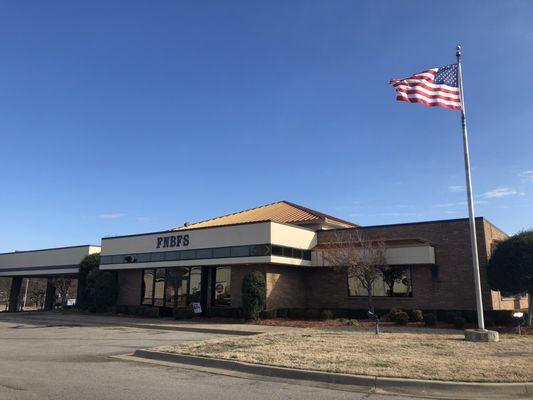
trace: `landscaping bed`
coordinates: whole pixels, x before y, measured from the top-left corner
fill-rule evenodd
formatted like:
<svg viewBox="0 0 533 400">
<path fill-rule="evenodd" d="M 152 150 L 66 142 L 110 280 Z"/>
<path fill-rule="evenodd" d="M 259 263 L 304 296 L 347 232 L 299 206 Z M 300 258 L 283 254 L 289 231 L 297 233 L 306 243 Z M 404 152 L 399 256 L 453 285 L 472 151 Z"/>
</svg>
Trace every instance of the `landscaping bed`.
<svg viewBox="0 0 533 400">
<path fill-rule="evenodd" d="M 465 341 L 462 332 L 456 334 L 437 330 L 422 329 L 411 332 L 399 331 L 375 335 L 367 330 L 343 328 L 327 328 L 323 329 L 296 329 L 286 332 L 225 339 L 218 339 L 157 348 L 158 351 L 232 360 L 283 367 L 360 375 L 412 378 L 451 381 L 486 382 L 522 382 L 533 381 L 533 336 L 502 335 L 499 343 L 475 343 Z"/>
</svg>

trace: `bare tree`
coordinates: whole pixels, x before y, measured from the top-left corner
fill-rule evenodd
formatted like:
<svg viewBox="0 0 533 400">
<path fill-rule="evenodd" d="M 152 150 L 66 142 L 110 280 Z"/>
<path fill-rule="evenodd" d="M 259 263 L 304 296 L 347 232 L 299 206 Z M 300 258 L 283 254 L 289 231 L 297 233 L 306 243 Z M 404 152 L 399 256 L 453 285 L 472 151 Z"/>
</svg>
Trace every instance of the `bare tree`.
<svg viewBox="0 0 533 400">
<path fill-rule="evenodd" d="M 56 292 L 56 296 L 58 297 L 61 308 L 64 308 L 67 304 L 69 288 L 70 288 L 72 282 L 72 278 L 67 278 L 63 276 L 53 278 L 52 283 L 55 288 Z"/>
<path fill-rule="evenodd" d="M 31 304 L 35 304 L 35 305 L 37 309 L 43 309 L 45 300 L 46 292 L 45 288 L 38 286 L 32 289 L 29 296 Z"/>
<path fill-rule="evenodd" d="M 342 230 L 334 232 L 331 240 L 325 243 L 324 259 L 336 270 L 347 273 L 348 277 L 356 279 L 367 292 L 368 305 L 371 310 L 373 309 L 373 287 L 375 280 L 382 276 L 382 269 L 387 266 L 386 255 L 386 246 L 384 241 L 378 240 L 364 240 L 362 233 L 354 228 L 349 230 Z"/>
</svg>

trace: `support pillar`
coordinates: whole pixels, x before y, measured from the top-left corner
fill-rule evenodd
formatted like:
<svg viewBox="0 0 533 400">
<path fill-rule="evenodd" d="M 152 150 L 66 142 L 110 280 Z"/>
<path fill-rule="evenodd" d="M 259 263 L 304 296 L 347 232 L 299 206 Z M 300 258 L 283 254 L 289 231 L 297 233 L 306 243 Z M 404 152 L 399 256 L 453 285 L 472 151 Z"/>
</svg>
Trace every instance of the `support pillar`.
<svg viewBox="0 0 533 400">
<path fill-rule="evenodd" d="M 52 278 L 48 278 L 47 280 L 47 284 L 45 297 L 44 310 L 53 310 L 55 299 L 55 287 L 52 282 Z"/>
<path fill-rule="evenodd" d="M 10 292 L 9 301 L 8 312 L 16 312 L 18 309 L 18 304 L 19 296 L 22 284 L 22 277 L 12 277 Z"/>
</svg>

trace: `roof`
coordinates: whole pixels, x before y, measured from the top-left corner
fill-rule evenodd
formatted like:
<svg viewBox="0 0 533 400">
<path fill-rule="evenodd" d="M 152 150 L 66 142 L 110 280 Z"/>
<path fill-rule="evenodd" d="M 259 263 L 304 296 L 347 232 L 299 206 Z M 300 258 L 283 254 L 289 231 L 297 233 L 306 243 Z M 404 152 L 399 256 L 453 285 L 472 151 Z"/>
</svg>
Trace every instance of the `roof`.
<svg viewBox="0 0 533 400">
<path fill-rule="evenodd" d="M 286 201 L 277 202 L 246 210 L 199 222 L 190 224 L 173 229 L 180 230 L 197 228 L 229 225 L 262 221 L 269 221 L 299 225 L 316 224 L 330 224 L 336 227 L 355 227 L 358 225 L 311 209 Z"/>
</svg>

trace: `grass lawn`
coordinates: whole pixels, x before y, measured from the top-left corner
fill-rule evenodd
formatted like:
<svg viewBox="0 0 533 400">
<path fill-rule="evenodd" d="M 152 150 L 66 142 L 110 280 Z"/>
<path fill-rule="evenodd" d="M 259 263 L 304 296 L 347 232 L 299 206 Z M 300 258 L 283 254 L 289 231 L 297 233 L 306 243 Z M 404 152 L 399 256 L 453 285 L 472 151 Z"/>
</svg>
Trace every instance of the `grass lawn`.
<svg viewBox="0 0 533 400">
<path fill-rule="evenodd" d="M 255 336 L 218 339 L 157 348 L 161 351 L 233 360 L 293 368 L 362 375 L 462 381 L 493 382 L 514 382 L 533 381 L 533 336 L 500 335 L 500 343 L 474 343 L 465 341 L 462 332 L 454 333 L 424 330 L 416 332 L 390 332 L 377 335 L 367 331 L 320 329 L 295 329 L 288 332 L 265 334 Z"/>
</svg>

